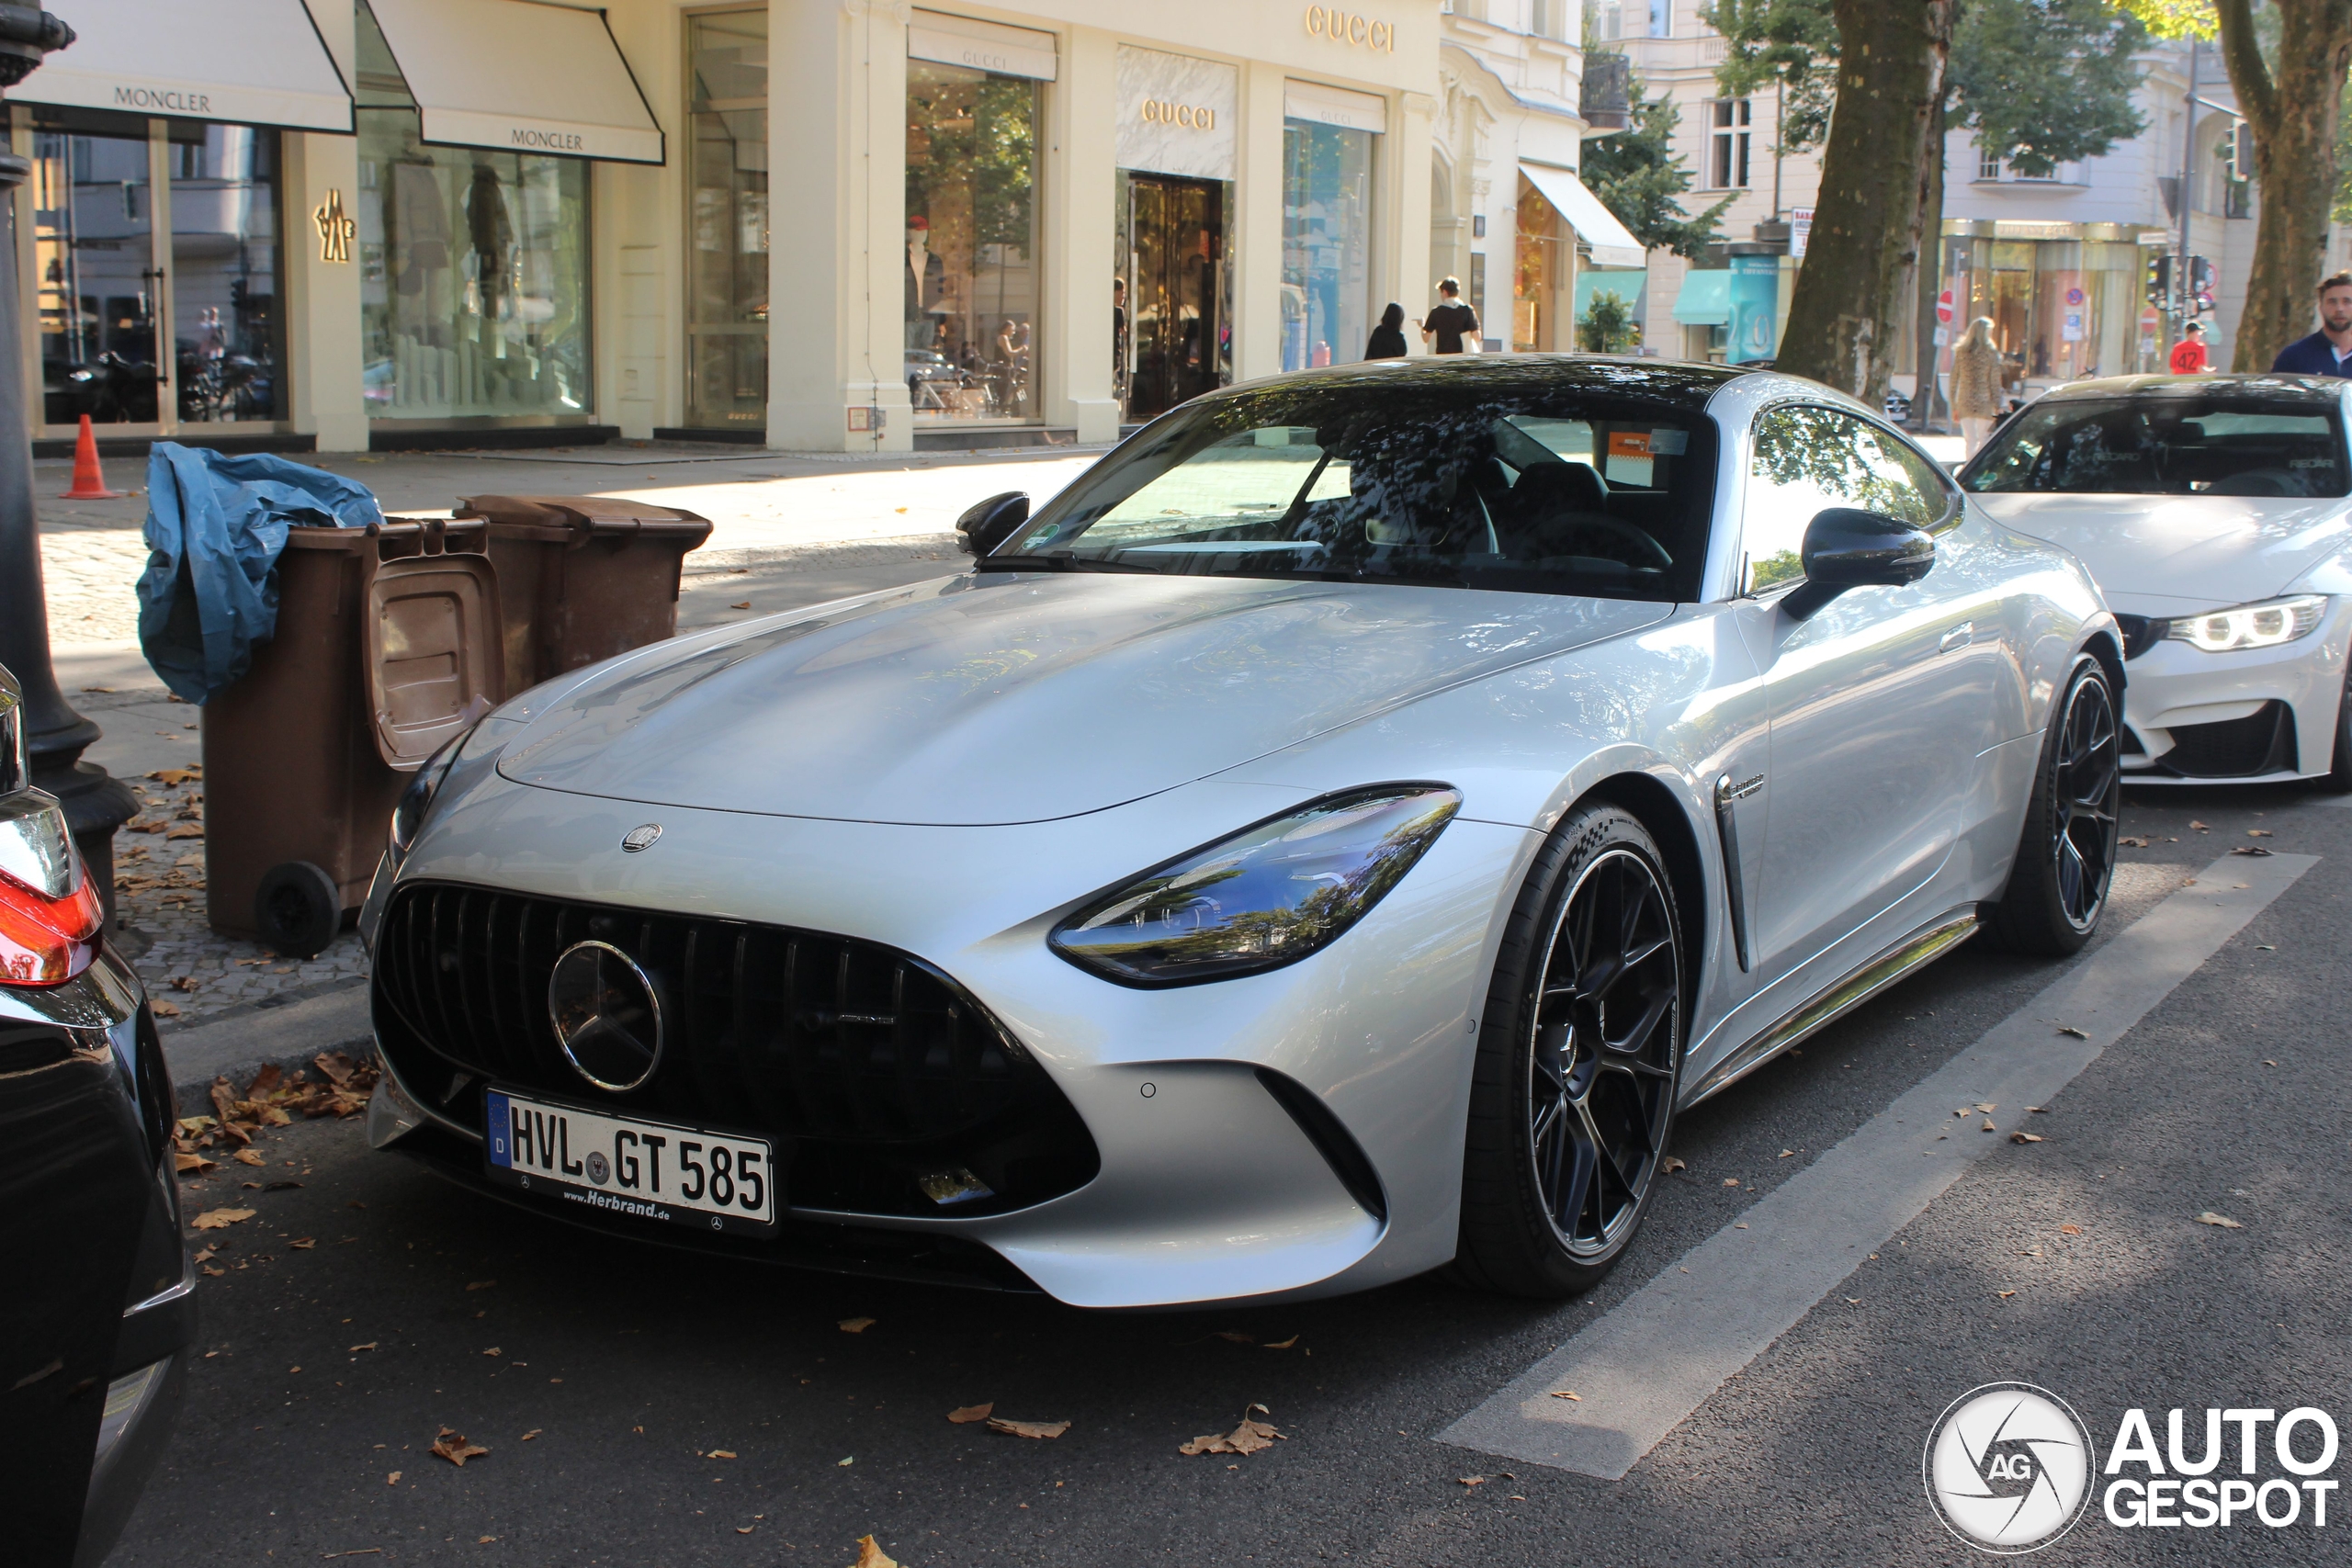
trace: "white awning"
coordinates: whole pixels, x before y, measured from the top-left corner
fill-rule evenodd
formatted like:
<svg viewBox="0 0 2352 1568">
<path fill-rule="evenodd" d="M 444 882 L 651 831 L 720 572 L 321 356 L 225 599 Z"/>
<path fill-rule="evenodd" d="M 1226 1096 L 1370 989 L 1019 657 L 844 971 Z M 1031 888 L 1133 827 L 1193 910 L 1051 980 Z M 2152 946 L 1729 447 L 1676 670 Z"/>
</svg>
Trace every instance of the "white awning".
<svg viewBox="0 0 2352 1568">
<path fill-rule="evenodd" d="M 664 138 L 601 12 L 530 0 L 369 0 L 369 5 L 421 114 L 422 140 L 434 142 L 652 164 L 664 163 Z"/>
<path fill-rule="evenodd" d="M 988 22 L 917 8 L 911 12 L 908 33 L 909 58 L 967 67 L 1000 74 L 1054 81 L 1057 73 L 1057 39 L 1052 33 Z"/>
<path fill-rule="evenodd" d="M 1386 131 L 1387 99 L 1378 96 L 1297 81 L 1284 83 L 1284 110 L 1285 118 L 1379 133 Z"/>
<path fill-rule="evenodd" d="M 302 0 L 104 0 L 69 8 L 76 42 L 50 57 L 8 95 L 17 101 L 164 117 L 347 133 L 354 130 L 351 96 Z"/>
<path fill-rule="evenodd" d="M 1589 244 L 1594 264 L 1606 266 L 1645 266 L 1647 258 L 1642 245 L 1571 171 L 1523 162 L 1520 165 L 1521 173 Z"/>
</svg>

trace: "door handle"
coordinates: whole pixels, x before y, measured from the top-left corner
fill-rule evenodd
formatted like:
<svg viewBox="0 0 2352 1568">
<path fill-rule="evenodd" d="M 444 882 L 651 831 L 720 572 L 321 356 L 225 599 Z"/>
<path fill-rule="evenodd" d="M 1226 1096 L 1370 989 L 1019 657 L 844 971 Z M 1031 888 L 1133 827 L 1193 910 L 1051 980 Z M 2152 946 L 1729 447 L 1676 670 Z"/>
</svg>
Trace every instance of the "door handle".
<svg viewBox="0 0 2352 1568">
<path fill-rule="evenodd" d="M 1939 653 L 1947 653 L 1969 645 L 1973 637 L 1973 622 L 1963 622 L 1949 629 L 1942 637 L 1939 645 Z"/>
</svg>

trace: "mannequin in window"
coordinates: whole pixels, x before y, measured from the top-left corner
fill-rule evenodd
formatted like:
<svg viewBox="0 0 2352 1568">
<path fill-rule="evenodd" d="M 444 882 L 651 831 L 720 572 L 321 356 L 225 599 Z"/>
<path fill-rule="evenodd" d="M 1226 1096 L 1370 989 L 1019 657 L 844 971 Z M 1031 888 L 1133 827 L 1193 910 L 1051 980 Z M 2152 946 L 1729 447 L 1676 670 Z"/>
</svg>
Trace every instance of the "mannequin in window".
<svg viewBox="0 0 2352 1568">
<path fill-rule="evenodd" d="M 931 350 L 936 335 L 937 313 L 933 309 L 944 293 L 944 265 L 941 258 L 930 250 L 927 217 L 915 213 L 907 219 L 904 324 L 906 347 L 917 350 Z"/>
</svg>

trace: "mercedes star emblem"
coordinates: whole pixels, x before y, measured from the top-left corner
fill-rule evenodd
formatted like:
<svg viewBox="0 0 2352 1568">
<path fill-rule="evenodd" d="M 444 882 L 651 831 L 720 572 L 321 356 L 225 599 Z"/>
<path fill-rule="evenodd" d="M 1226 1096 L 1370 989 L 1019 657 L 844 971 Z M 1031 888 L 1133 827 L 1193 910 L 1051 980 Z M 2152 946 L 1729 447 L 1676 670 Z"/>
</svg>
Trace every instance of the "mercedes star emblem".
<svg viewBox="0 0 2352 1568">
<path fill-rule="evenodd" d="M 662 836 L 662 829 L 659 823 L 649 823 L 634 829 L 625 835 L 621 841 L 621 847 L 624 852 L 633 853 L 639 852 L 649 848 Z"/>
<path fill-rule="evenodd" d="M 565 951 L 554 965 L 548 990 L 549 1016 L 564 1056 L 583 1079 L 598 1088 L 621 1093 L 639 1087 L 650 1077 L 660 1062 L 662 1047 L 662 1017 L 658 993 L 650 978 L 627 954 L 605 942 L 583 941 Z"/>
</svg>

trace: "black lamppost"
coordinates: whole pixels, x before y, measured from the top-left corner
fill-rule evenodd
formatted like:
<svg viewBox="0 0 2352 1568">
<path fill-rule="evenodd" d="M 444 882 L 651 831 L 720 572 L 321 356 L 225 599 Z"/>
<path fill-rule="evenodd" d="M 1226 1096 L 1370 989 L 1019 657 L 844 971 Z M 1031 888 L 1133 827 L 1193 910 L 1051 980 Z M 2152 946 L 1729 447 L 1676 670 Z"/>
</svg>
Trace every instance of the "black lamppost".
<svg viewBox="0 0 2352 1568">
<path fill-rule="evenodd" d="M 14 189 L 30 175 L 29 160 L 0 152 L 0 200 L 8 206 L 12 218 L 0 235 L 0 662 L 14 673 L 22 688 L 32 784 L 59 797 L 79 852 L 98 888 L 109 919 L 113 913 L 112 844 L 114 832 L 139 809 L 130 788 L 80 755 L 101 736 L 99 727 L 73 709 L 59 688 L 51 663 L 36 515 L 21 344 L 17 249 L 13 234 Z M 73 43 L 75 34 L 61 18 L 36 8 L 0 4 L 0 94 L 22 81 L 49 52 Z"/>
</svg>

